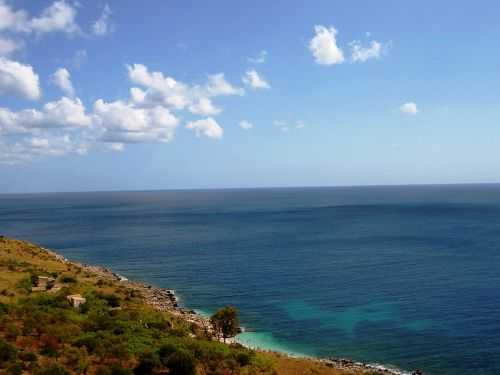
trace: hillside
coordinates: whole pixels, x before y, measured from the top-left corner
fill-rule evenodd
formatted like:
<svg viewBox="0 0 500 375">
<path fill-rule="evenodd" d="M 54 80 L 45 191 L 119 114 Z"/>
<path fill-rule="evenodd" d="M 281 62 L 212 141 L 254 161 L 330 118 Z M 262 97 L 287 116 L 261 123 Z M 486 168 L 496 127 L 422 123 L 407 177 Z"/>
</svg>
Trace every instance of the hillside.
<svg viewBox="0 0 500 375">
<path fill-rule="evenodd" d="M 361 367 L 338 368 L 339 364 L 307 359 L 297 359 L 274 353 L 250 350 L 238 344 L 226 345 L 214 339 L 208 322 L 178 306 L 171 294 L 143 284 L 121 280 L 109 270 L 68 261 L 54 253 L 33 244 L 0 236 L 0 373 L 15 374 L 29 373 L 40 374 L 97 374 L 101 375 L 144 374 L 316 374 L 334 375 L 370 373 L 375 374 L 374 370 Z"/>
</svg>

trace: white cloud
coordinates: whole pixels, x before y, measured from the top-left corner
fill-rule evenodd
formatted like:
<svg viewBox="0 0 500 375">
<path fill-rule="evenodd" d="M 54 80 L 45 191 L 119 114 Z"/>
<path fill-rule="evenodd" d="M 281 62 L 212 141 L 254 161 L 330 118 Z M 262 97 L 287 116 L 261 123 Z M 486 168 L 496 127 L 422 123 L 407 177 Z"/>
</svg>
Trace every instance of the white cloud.
<svg viewBox="0 0 500 375">
<path fill-rule="evenodd" d="M 199 137 L 203 135 L 209 138 L 217 139 L 221 139 L 223 135 L 223 129 L 219 125 L 213 118 L 210 117 L 205 119 L 189 122 L 186 126 L 187 129 L 194 130 L 197 136 Z"/>
<path fill-rule="evenodd" d="M 248 61 L 253 64 L 262 64 L 266 62 L 267 56 L 268 54 L 266 50 L 261 50 L 257 56 L 253 58 L 248 58 Z"/>
<path fill-rule="evenodd" d="M 268 89 L 271 87 L 270 86 L 266 80 L 261 76 L 260 76 L 256 70 L 250 70 L 245 73 L 245 75 L 242 79 L 245 84 L 249 86 L 253 89 Z"/>
<path fill-rule="evenodd" d="M 41 111 L 34 109 L 27 109 L 16 112 L 6 108 L 0 108 L 0 133 L 5 135 L 14 134 L 30 133 L 41 129 L 46 130 L 52 128 L 70 128 L 89 127 L 91 124 L 91 119 L 85 112 L 85 108 L 79 99 L 71 99 L 63 96 L 60 100 L 46 103 Z"/>
<path fill-rule="evenodd" d="M 0 94 L 7 95 L 16 95 L 24 97 L 31 100 L 35 100 L 41 98 L 41 92 L 39 84 L 39 78 L 31 66 L 18 63 L 4 58 L 0 58 Z"/>
<path fill-rule="evenodd" d="M 92 25 L 92 31 L 94 35 L 100 36 L 104 36 L 114 31 L 114 26 L 110 23 L 111 9 L 107 3 L 104 7 L 102 12 L 100 16 Z"/>
<path fill-rule="evenodd" d="M 120 152 L 124 150 L 125 146 L 124 143 L 116 142 L 109 142 L 111 143 L 107 143 L 106 145 L 108 149 L 116 152 Z"/>
<path fill-rule="evenodd" d="M 63 91 L 66 95 L 70 96 L 74 96 L 74 89 L 71 81 L 70 74 L 68 70 L 64 68 L 60 68 L 56 70 L 56 71 L 52 76 L 51 78 L 53 83 Z"/>
<path fill-rule="evenodd" d="M 131 92 L 133 101 L 138 105 L 156 105 L 160 104 L 180 110 L 188 106 L 190 102 L 188 86 L 168 76 L 164 76 L 162 72 L 150 72 L 147 67 L 141 64 L 134 64 L 127 67 L 130 81 L 134 83 L 146 87 L 146 91 L 134 87 Z"/>
<path fill-rule="evenodd" d="M 0 164 L 6 164 L 13 165 L 28 162 L 45 157 L 63 156 L 72 153 L 81 155 L 86 154 L 89 149 L 89 144 L 79 139 L 76 139 L 68 135 L 55 136 L 45 134 L 41 134 L 36 136 L 32 136 L 13 143 L 7 143 L 0 141 Z"/>
<path fill-rule="evenodd" d="M 110 142 L 133 143 L 141 142 L 150 143 L 160 142 L 165 143 L 169 142 L 173 139 L 176 128 L 180 120 L 172 114 L 167 108 L 159 106 L 148 108 L 138 108 L 129 103 L 118 101 L 107 103 L 100 98 L 94 105 L 94 119 L 97 125 L 101 126 L 104 132 L 102 139 Z"/>
<path fill-rule="evenodd" d="M 17 41 L 10 38 L 0 37 L 0 56 L 8 56 L 17 51 L 23 48 L 24 44 L 22 41 Z"/>
<path fill-rule="evenodd" d="M 86 113 L 84 105 L 79 98 L 72 99 L 67 97 L 63 97 L 57 101 L 55 101 L 46 103 L 43 107 L 43 120 L 40 124 L 46 127 L 86 127 L 91 125 L 91 118 Z"/>
<path fill-rule="evenodd" d="M 248 121 L 244 120 L 240 121 L 239 125 L 242 129 L 247 130 L 249 130 L 253 128 L 253 124 Z"/>
<path fill-rule="evenodd" d="M 28 13 L 24 10 L 14 10 L 5 0 L 0 0 L 0 31 L 7 31 L 11 33 L 32 33 L 41 34 L 53 32 L 63 32 L 69 34 L 77 34 L 81 33 L 80 28 L 76 22 L 76 17 L 77 11 L 75 6 L 63 0 L 56 0 L 49 6 L 43 10 L 39 16 L 30 18 Z"/>
<path fill-rule="evenodd" d="M 28 22 L 28 29 L 36 33 L 46 33 L 60 31 L 70 34 L 80 33 L 80 29 L 75 21 L 77 10 L 71 5 L 62 0 L 58 0 L 42 11 L 41 16 L 33 18 Z"/>
<path fill-rule="evenodd" d="M 132 82 L 145 88 L 145 90 L 135 87 L 131 88 L 131 99 L 136 106 L 147 107 L 158 105 L 166 106 L 175 110 L 189 109 L 193 113 L 203 115 L 214 115 L 218 114 L 222 111 L 213 104 L 210 98 L 219 96 L 240 95 L 244 95 L 244 90 L 236 87 L 227 82 L 223 73 L 208 76 L 208 82 L 204 85 L 196 85 L 192 86 L 165 75 L 161 72 L 151 71 L 145 66 L 141 64 L 135 64 L 127 66 L 129 78 Z"/>
<path fill-rule="evenodd" d="M 209 98 L 206 98 L 202 97 L 195 103 L 191 105 L 190 105 L 189 109 L 192 113 L 204 116 L 217 115 L 221 112 L 221 109 L 214 106 L 212 102 Z"/>
<path fill-rule="evenodd" d="M 351 51 L 351 57 L 353 62 L 365 62 L 370 59 L 380 59 L 382 52 L 382 47 L 383 47 L 381 43 L 376 41 L 371 41 L 368 47 L 363 47 L 360 41 L 353 41 L 350 43 Z"/>
<path fill-rule="evenodd" d="M 28 31 L 27 22 L 28 18 L 28 14 L 23 10 L 14 11 L 10 5 L 8 4 L 4 0 L 0 0 L 0 30 L 8 30 L 14 32 L 19 32 Z"/>
<path fill-rule="evenodd" d="M 208 78 L 208 83 L 206 86 L 206 93 L 210 96 L 222 96 L 237 95 L 241 96 L 244 95 L 244 90 L 236 87 L 227 82 L 223 73 L 217 73 L 219 74 L 210 75 Z"/>
<path fill-rule="evenodd" d="M 344 62 L 344 56 L 342 50 L 337 45 L 336 37 L 337 31 L 334 27 L 327 28 L 327 27 L 320 25 L 315 25 L 315 36 L 311 40 L 309 44 L 309 48 L 315 59 L 316 63 L 323 65 L 332 65 Z"/>
<path fill-rule="evenodd" d="M 300 121 L 297 121 L 296 126 L 294 126 L 298 129 L 301 129 L 305 127 L 305 126 L 304 122 Z"/>
<path fill-rule="evenodd" d="M 416 103 L 412 102 L 407 102 L 400 106 L 400 110 L 403 114 L 412 115 L 412 116 L 416 115 L 419 111 L 418 111 Z"/>
</svg>

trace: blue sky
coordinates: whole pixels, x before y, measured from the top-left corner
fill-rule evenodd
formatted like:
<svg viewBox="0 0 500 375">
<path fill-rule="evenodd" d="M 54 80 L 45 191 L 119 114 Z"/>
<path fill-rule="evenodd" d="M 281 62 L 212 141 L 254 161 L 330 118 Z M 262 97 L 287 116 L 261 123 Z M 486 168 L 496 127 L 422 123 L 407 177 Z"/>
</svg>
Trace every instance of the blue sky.
<svg viewBox="0 0 500 375">
<path fill-rule="evenodd" d="M 500 44 L 499 4 L 491 0 L 464 4 L 455 2 L 353 1 L 265 1 L 243 2 L 147 1 L 138 6 L 136 1 L 2 1 L 0 8 L 0 192 L 67 191 L 196 188 L 488 182 L 500 182 L 499 94 Z"/>
</svg>

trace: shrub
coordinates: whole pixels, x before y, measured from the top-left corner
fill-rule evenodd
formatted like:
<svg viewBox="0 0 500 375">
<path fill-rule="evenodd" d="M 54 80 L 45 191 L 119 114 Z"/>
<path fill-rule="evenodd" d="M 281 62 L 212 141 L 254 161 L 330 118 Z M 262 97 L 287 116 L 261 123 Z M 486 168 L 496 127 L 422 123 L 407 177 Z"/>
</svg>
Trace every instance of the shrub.
<svg viewBox="0 0 500 375">
<path fill-rule="evenodd" d="M 35 371 L 35 375 L 70 375 L 68 371 L 63 367 L 57 363 L 53 363 L 53 364 L 46 366 Z"/>
<path fill-rule="evenodd" d="M 17 349 L 13 346 L 5 341 L 1 339 L 0 340 L 0 367 L 2 363 L 7 363 L 14 360 L 16 357 L 17 353 Z"/>
<path fill-rule="evenodd" d="M 172 374 L 181 375 L 196 375 L 196 360 L 193 355 L 189 352 L 183 349 L 181 349 L 170 355 L 167 361 L 167 366 Z"/>
<path fill-rule="evenodd" d="M 69 276 L 65 275 L 67 276 L 62 276 L 61 278 L 61 282 L 66 283 L 75 283 L 78 281 L 73 277 Z"/>
<path fill-rule="evenodd" d="M 1 302 L 0 303 L 0 316 L 4 314 L 7 314 L 9 311 L 9 307 L 8 305 Z"/>
<path fill-rule="evenodd" d="M 6 370 L 6 373 L 10 375 L 21 375 L 23 372 L 22 363 L 21 363 L 18 361 L 16 361 L 8 366 Z"/>
<path fill-rule="evenodd" d="M 24 362 L 35 362 L 37 361 L 37 357 L 36 354 L 30 351 L 26 352 L 23 351 L 18 354 L 19 359 L 20 359 Z"/>
<path fill-rule="evenodd" d="M 239 365 L 243 367 L 246 366 L 250 364 L 253 358 L 253 353 L 252 353 L 248 351 L 241 351 L 236 354 L 235 359 L 238 363 Z"/>
<path fill-rule="evenodd" d="M 17 283 L 16 287 L 29 293 L 30 291 L 31 293 L 32 283 L 31 277 L 26 277 Z"/>
<path fill-rule="evenodd" d="M 157 356 L 150 352 L 146 352 L 141 355 L 138 365 L 134 368 L 133 373 L 136 375 L 150 375 L 154 373 L 154 369 L 160 365 L 160 362 Z"/>
</svg>

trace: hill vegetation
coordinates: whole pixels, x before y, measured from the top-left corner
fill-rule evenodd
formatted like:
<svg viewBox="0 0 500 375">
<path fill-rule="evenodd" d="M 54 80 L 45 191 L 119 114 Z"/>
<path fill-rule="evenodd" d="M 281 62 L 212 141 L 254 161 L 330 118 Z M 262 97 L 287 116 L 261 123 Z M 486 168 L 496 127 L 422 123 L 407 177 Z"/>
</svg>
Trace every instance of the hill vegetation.
<svg viewBox="0 0 500 375">
<path fill-rule="evenodd" d="M 251 350 L 238 344 L 224 344 L 213 335 L 212 331 L 168 311 L 159 311 L 148 304 L 141 293 L 125 286 L 119 282 L 103 278 L 74 263 L 62 261 L 41 247 L 22 241 L 0 237 L 0 373 L 13 374 L 33 373 L 39 375 L 87 374 L 105 375 L 150 374 L 202 375 L 207 374 L 318 374 L 335 375 L 361 373 L 331 367 L 319 361 L 290 358 L 279 354 Z M 220 332 L 224 340 L 236 332 L 237 316 L 234 309 L 223 309 L 211 319 L 214 324 L 220 324 Z M 80 295 L 84 302 L 77 306 L 68 296 Z M 48 288 L 36 286 L 49 280 Z"/>
</svg>

